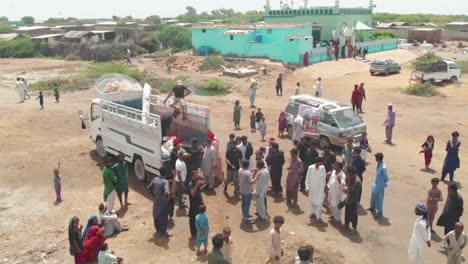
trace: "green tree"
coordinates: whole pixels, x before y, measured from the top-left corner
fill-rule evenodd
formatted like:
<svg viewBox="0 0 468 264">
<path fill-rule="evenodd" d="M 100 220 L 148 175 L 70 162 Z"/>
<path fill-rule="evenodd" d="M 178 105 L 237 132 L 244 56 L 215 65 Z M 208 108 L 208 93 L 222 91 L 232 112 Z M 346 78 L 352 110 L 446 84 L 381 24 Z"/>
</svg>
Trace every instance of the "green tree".
<svg viewBox="0 0 468 264">
<path fill-rule="evenodd" d="M 152 53 L 158 50 L 159 48 L 160 43 L 159 36 L 159 32 L 156 32 L 149 35 L 142 39 L 140 43 L 137 44 L 142 47 L 148 51 L 150 53 Z"/>
<path fill-rule="evenodd" d="M 161 19 L 160 17 L 156 15 L 151 15 L 153 16 L 150 16 L 145 19 L 146 21 L 152 23 L 150 24 L 156 25 L 161 24 Z"/>
<path fill-rule="evenodd" d="M 172 48 L 174 52 L 178 52 L 183 50 L 187 50 L 192 48 L 191 37 L 191 30 L 187 28 L 179 26 L 170 26 L 162 28 L 162 29 L 159 35 L 159 39 L 161 42 L 166 44 Z"/>
<path fill-rule="evenodd" d="M 186 6 L 186 11 L 187 9 L 186 15 L 189 16 L 196 16 L 197 14 L 197 12 L 195 8 L 191 6 Z"/>
<path fill-rule="evenodd" d="M 33 24 L 35 20 L 34 17 L 30 16 L 23 16 L 21 20 L 26 24 Z"/>
<path fill-rule="evenodd" d="M 68 22 L 68 20 L 64 18 L 49 18 L 46 22 L 50 24 L 59 24 L 63 23 Z"/>
<path fill-rule="evenodd" d="M 0 18 L 0 23 L 9 23 L 9 21 L 8 17 L 4 16 L 3 16 L 1 17 Z"/>
</svg>

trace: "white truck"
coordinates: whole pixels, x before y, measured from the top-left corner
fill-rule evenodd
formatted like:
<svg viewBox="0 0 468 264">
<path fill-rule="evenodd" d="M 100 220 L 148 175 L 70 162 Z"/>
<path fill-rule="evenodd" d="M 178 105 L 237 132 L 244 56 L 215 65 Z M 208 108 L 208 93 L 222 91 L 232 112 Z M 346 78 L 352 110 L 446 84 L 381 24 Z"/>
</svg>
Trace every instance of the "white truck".
<svg viewBox="0 0 468 264">
<path fill-rule="evenodd" d="M 418 80 L 422 82 L 430 82 L 435 85 L 436 82 L 443 81 L 450 81 L 456 84 L 461 77 L 461 71 L 459 66 L 455 62 L 449 61 L 440 61 L 435 63 L 423 64 L 416 65 L 416 70 L 412 72 L 410 81 L 414 79 Z"/>
<path fill-rule="evenodd" d="M 123 152 L 127 161 L 133 164 L 135 176 L 141 181 L 145 181 L 148 173 L 159 175 L 159 170 L 165 160 L 162 156 L 161 135 L 161 113 L 173 112 L 173 109 L 165 106 L 163 102 L 164 97 L 154 96 L 149 96 L 149 113 L 141 110 L 143 98 L 143 91 L 120 91 L 104 93 L 96 87 L 99 98 L 92 100 L 91 107 L 91 133 L 90 138 L 96 145 L 96 151 L 101 158 L 109 154 L 116 155 Z M 168 135 L 176 135 L 186 141 L 196 136 L 201 141 L 205 139 L 210 128 L 210 108 L 186 102 L 185 121 L 180 117 L 173 122 L 171 131 Z"/>
</svg>

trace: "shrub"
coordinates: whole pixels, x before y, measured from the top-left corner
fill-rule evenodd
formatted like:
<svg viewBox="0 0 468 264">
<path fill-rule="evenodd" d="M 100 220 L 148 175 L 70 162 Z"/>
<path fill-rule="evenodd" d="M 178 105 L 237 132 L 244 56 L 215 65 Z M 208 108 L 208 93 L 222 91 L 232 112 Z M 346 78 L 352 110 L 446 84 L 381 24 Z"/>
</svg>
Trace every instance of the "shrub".
<svg viewBox="0 0 468 264">
<path fill-rule="evenodd" d="M 222 57 L 216 56 L 206 56 L 200 68 L 201 71 L 205 71 L 209 70 L 218 69 L 225 63 Z"/>
<path fill-rule="evenodd" d="M 142 39 L 138 44 L 140 46 L 144 48 L 150 53 L 152 53 L 158 50 L 160 44 L 159 37 L 158 39 L 159 33 L 157 32 L 149 35 Z"/>
<path fill-rule="evenodd" d="M 468 61 L 458 61 L 457 64 L 458 64 L 460 68 L 462 73 L 468 73 Z"/>
<path fill-rule="evenodd" d="M 65 60 L 70 61 L 77 61 L 81 60 L 80 56 L 77 54 L 70 54 L 66 56 L 65 55 Z"/>
<path fill-rule="evenodd" d="M 0 32 L 1 34 L 6 33 L 13 33 L 15 29 L 15 28 L 9 25 L 7 25 L 0 23 Z"/>
<path fill-rule="evenodd" d="M 435 86 L 431 85 L 432 84 L 425 82 L 427 83 L 420 83 L 412 84 L 407 87 L 402 89 L 402 92 L 406 94 L 411 95 L 426 97 L 432 97 L 437 95 L 438 94 L 436 89 Z"/>
<path fill-rule="evenodd" d="M 432 52 L 429 52 L 419 57 L 413 62 L 413 66 L 420 65 L 418 64 L 423 64 L 434 63 L 443 60 L 443 59 Z"/>
<path fill-rule="evenodd" d="M 54 89 L 56 83 L 61 91 L 69 91 L 82 90 L 90 88 L 94 84 L 94 79 L 91 79 L 84 76 L 73 76 L 65 79 L 62 78 L 58 79 L 51 79 L 42 81 L 34 82 L 29 85 L 30 90 L 37 91 L 45 91 Z"/>
<path fill-rule="evenodd" d="M 170 55 L 171 54 L 171 50 L 169 49 L 167 50 L 160 50 L 153 53 L 154 56 L 159 57 L 166 57 Z"/>
<path fill-rule="evenodd" d="M 106 74 L 110 74 L 115 73 L 123 74 L 133 78 L 140 82 L 145 79 L 145 74 L 137 69 L 133 69 L 124 64 L 110 63 L 94 63 L 83 70 L 82 75 L 88 76 L 94 78 L 98 78 Z"/>
<path fill-rule="evenodd" d="M 378 40 L 394 38 L 397 36 L 392 32 L 388 31 L 384 31 L 382 32 L 374 32 L 370 38 L 370 39 L 374 40 Z"/>
<path fill-rule="evenodd" d="M 162 29 L 158 37 L 161 42 L 167 44 L 173 48 L 173 52 L 176 53 L 181 51 L 188 50 L 192 48 L 191 29 L 179 26 L 167 26 Z"/>
<path fill-rule="evenodd" d="M 21 39 L 17 39 L 8 41 L 0 41 L 0 57 L 3 58 L 7 58 L 11 57 L 20 58 L 30 57 L 34 56 L 35 52 L 35 46 L 31 39 L 29 38 L 19 38 Z"/>
<path fill-rule="evenodd" d="M 228 91 L 231 87 L 231 85 L 227 84 L 222 81 L 218 79 L 211 79 L 199 85 L 196 87 L 202 90 L 204 90 L 218 92 L 223 92 Z"/>
</svg>

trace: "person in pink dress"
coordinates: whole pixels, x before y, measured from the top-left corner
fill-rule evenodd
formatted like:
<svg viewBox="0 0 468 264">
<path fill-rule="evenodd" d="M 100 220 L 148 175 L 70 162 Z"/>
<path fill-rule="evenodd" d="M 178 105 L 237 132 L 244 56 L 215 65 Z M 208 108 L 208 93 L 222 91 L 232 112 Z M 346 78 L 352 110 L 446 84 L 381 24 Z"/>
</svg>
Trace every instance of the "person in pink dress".
<svg viewBox="0 0 468 264">
<path fill-rule="evenodd" d="M 212 143 L 212 145 L 214 148 L 216 152 L 217 159 L 216 166 L 214 171 L 214 175 L 217 182 L 224 182 L 224 174 L 222 168 L 222 163 L 221 156 L 219 150 L 219 141 L 216 137 L 214 133 L 212 131 L 208 131 L 208 138 L 211 139 Z"/>
<path fill-rule="evenodd" d="M 279 118 L 279 131 L 278 135 L 279 137 L 283 137 L 284 136 L 284 132 L 286 129 L 287 124 L 287 120 L 284 112 L 281 112 Z"/>
<path fill-rule="evenodd" d="M 423 148 L 420 152 L 420 153 L 424 153 L 425 163 L 425 168 L 428 169 L 431 163 L 432 158 L 433 154 L 432 154 L 434 147 L 435 141 L 433 136 L 431 135 L 429 135 L 426 140 L 422 145 L 421 147 Z"/>
</svg>

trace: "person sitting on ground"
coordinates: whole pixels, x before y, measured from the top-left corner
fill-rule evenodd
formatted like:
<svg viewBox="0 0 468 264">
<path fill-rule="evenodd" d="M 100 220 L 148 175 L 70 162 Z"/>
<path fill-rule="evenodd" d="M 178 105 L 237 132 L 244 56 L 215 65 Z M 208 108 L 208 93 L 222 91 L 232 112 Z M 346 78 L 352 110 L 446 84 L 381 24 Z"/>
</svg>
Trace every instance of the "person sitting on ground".
<svg viewBox="0 0 468 264">
<path fill-rule="evenodd" d="M 109 251 L 109 248 L 107 243 L 105 242 L 103 243 L 102 243 L 100 247 L 100 251 L 98 255 L 98 264 L 112 264 L 117 263 L 119 264 L 123 262 L 123 259 L 114 255 L 112 251 Z"/>
<path fill-rule="evenodd" d="M 109 237 L 110 236 L 116 232 L 126 231 L 128 230 L 128 226 L 126 225 L 122 225 L 119 220 L 117 215 L 116 214 L 112 212 L 108 212 L 106 207 L 105 204 L 101 203 L 98 208 L 99 209 L 99 213 L 97 218 L 98 220 L 98 225 L 105 228 L 105 234 L 104 232 L 105 237 Z"/>
</svg>

